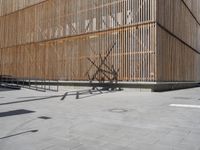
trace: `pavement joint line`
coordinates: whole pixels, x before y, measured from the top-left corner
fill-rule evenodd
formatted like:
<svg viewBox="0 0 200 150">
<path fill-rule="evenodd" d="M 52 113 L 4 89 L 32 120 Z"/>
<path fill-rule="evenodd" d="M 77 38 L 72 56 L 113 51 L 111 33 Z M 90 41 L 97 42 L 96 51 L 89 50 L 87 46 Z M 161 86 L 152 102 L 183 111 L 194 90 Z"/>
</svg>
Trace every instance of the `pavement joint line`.
<svg viewBox="0 0 200 150">
<path fill-rule="evenodd" d="M 177 107 L 190 108 L 199 108 L 200 110 L 200 105 L 194 105 L 180 104 L 170 104 L 169 106 L 173 107 Z"/>
</svg>

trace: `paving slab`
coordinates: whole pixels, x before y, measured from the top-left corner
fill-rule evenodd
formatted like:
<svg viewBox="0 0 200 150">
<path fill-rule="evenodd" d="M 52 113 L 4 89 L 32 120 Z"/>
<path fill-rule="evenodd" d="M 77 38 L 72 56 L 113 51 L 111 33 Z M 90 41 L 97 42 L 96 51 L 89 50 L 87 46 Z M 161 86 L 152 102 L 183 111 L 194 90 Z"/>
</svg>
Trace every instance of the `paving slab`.
<svg viewBox="0 0 200 150">
<path fill-rule="evenodd" d="M 149 92 L 143 92 L 132 89 L 125 89 L 122 91 L 91 95 L 81 95 L 79 100 L 74 95 L 68 96 L 62 101 L 60 100 L 66 91 L 82 90 L 83 88 L 62 87 L 58 92 L 40 92 L 27 89 L 17 90 L 0 90 L 0 150 L 89 150 L 164 150 L 200 150 L 200 110 L 198 107 L 194 108 L 188 107 L 172 107 L 171 104 L 187 105 L 200 106 L 200 88 L 195 88 L 166 92 L 155 93 Z"/>
</svg>

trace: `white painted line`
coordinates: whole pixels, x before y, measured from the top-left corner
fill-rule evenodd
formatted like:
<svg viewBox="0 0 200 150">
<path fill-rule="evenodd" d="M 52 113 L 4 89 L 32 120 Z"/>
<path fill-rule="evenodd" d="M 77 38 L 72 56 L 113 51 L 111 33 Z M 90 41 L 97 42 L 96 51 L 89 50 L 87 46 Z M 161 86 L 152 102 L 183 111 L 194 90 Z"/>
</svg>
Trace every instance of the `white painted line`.
<svg viewBox="0 0 200 150">
<path fill-rule="evenodd" d="M 178 104 L 171 104 L 168 106 L 174 107 L 178 107 L 191 108 L 200 108 L 200 105 L 192 105 Z"/>
</svg>

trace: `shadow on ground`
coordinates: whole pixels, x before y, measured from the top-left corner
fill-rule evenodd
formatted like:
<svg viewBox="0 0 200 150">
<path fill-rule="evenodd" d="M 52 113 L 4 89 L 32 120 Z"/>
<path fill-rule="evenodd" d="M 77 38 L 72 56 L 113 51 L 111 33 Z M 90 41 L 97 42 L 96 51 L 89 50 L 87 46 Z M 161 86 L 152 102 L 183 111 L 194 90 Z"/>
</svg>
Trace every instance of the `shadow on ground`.
<svg viewBox="0 0 200 150">
<path fill-rule="evenodd" d="M 0 85 L 0 92 L 12 91 L 16 91 L 14 89 L 4 88 L 3 89 Z"/>
<path fill-rule="evenodd" d="M 16 134 L 10 135 L 3 137 L 0 138 L 0 140 L 1 140 L 13 137 L 25 134 L 30 133 L 35 133 L 39 131 L 40 130 L 28 130 L 30 131 L 21 132 Z"/>
<path fill-rule="evenodd" d="M 25 103 L 29 102 L 38 101 L 48 100 L 54 98 L 62 97 L 64 95 L 57 95 L 53 96 L 50 96 L 38 98 L 25 100 L 17 101 L 10 102 L 4 103 L 0 103 L 0 105 L 8 105 L 21 103 Z"/>
<path fill-rule="evenodd" d="M 16 110 L 4 112 L 0 112 L 0 117 L 7 117 L 11 116 L 22 115 L 31 113 L 35 113 L 35 111 L 33 111 L 22 109 L 18 109 L 20 110 Z"/>
</svg>

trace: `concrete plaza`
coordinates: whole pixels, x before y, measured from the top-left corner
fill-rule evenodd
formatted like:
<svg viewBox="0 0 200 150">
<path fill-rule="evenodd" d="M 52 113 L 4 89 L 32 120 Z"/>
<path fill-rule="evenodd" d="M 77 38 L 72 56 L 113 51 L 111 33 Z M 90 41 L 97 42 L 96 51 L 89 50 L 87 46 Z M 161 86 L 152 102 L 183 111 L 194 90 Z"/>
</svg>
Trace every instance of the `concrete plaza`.
<svg viewBox="0 0 200 150">
<path fill-rule="evenodd" d="M 147 92 L 131 89 L 126 89 L 122 91 L 106 93 L 101 94 L 97 93 L 92 95 L 87 94 L 82 96 L 77 100 L 74 95 L 67 96 L 64 101 L 60 100 L 65 91 L 80 90 L 77 88 L 63 88 L 58 92 L 41 92 L 25 89 L 19 91 L 15 90 L 0 90 L 0 150 L 200 150 L 200 88 L 196 88 L 158 93 Z"/>
</svg>

